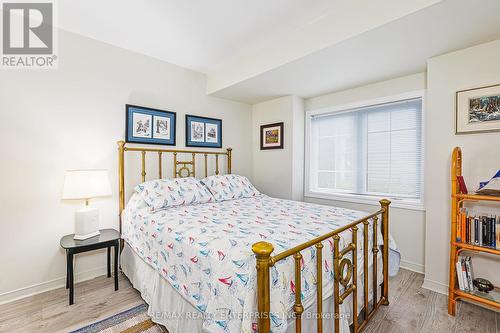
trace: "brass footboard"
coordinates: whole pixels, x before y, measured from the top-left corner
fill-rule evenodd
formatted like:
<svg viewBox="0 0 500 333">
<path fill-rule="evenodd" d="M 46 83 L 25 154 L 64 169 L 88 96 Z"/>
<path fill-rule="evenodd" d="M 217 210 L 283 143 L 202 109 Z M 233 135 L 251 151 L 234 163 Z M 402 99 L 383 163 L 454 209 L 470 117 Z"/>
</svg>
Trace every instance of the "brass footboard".
<svg viewBox="0 0 500 333">
<path fill-rule="evenodd" d="M 384 199 L 380 201 L 381 209 L 363 218 L 331 232 L 271 257 L 274 248 L 272 244 L 265 242 L 259 242 L 253 245 L 252 249 L 256 256 L 257 284 L 258 333 L 270 333 L 270 268 L 276 263 L 286 258 L 293 256 L 295 263 L 295 303 L 293 307 L 296 323 L 296 332 L 301 332 L 301 317 L 304 310 L 301 300 L 301 274 L 300 263 L 302 258 L 301 251 L 314 246 L 316 253 L 317 287 L 316 293 L 317 313 L 317 332 L 321 333 L 323 329 L 323 303 L 322 286 L 323 258 L 322 254 L 323 246 L 322 242 L 332 237 L 334 245 L 333 261 L 334 275 L 334 289 L 333 293 L 334 305 L 334 317 L 335 332 L 338 333 L 340 329 L 340 305 L 349 295 L 353 294 L 353 329 L 354 333 L 361 331 L 368 322 L 380 305 L 388 305 L 388 267 L 389 233 L 389 200 Z M 357 235 L 359 227 L 363 228 L 364 241 L 363 245 L 364 271 L 364 292 L 363 317 L 361 321 L 358 317 L 357 306 Z M 382 255 L 383 259 L 383 273 L 382 294 L 378 299 L 377 266 L 377 259 L 379 250 L 377 244 L 377 231 L 379 216 L 381 216 L 383 243 Z M 368 237 L 370 220 L 372 220 L 373 236 L 373 271 L 372 275 L 373 295 L 371 309 L 369 309 L 368 280 L 369 269 L 368 262 Z M 351 229 L 352 241 L 340 250 L 340 233 Z M 350 253 L 352 254 L 352 260 L 345 256 Z M 340 294 L 342 285 L 344 291 Z"/>
</svg>

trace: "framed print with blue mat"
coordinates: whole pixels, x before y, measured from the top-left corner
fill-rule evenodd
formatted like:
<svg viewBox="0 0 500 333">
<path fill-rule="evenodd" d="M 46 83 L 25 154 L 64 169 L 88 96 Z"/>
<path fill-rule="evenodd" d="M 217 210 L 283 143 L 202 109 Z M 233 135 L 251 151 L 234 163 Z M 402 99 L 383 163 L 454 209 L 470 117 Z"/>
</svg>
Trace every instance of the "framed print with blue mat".
<svg viewBox="0 0 500 333">
<path fill-rule="evenodd" d="M 222 148 L 222 120 L 218 119 L 188 115 L 186 115 L 186 146 L 189 147 Z"/>
<path fill-rule="evenodd" d="M 126 107 L 126 142 L 165 145 L 176 145 L 176 113 L 168 111 L 133 105 L 127 104 Z"/>
</svg>

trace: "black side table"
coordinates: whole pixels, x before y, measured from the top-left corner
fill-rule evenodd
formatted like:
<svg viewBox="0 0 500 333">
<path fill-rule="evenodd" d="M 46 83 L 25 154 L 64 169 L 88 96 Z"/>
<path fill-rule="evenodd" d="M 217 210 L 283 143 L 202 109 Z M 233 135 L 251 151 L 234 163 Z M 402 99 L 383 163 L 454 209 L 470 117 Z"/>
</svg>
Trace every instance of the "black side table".
<svg viewBox="0 0 500 333">
<path fill-rule="evenodd" d="M 73 239 L 74 235 L 75 234 L 67 235 L 61 238 L 60 243 L 61 247 L 66 250 L 67 260 L 67 265 L 66 288 L 69 289 L 69 303 L 71 306 L 74 302 L 74 272 L 73 268 L 74 256 L 75 254 L 94 250 L 98 249 L 107 248 L 107 276 L 111 278 L 111 247 L 114 247 L 114 276 L 115 290 L 118 290 L 118 262 L 119 250 L 120 236 L 119 232 L 113 229 L 104 229 L 100 231 L 100 235 L 84 240 L 77 240 Z"/>
</svg>

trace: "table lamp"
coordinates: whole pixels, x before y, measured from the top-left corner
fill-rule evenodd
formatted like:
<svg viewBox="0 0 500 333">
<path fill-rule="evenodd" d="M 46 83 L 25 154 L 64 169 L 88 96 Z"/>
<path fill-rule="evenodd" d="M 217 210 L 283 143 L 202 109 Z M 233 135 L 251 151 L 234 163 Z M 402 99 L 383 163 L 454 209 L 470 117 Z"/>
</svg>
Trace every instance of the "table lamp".
<svg viewBox="0 0 500 333">
<path fill-rule="evenodd" d="M 79 240 L 84 240 L 99 235 L 99 212 L 97 208 L 89 206 L 89 201 L 91 198 L 111 196 L 111 191 L 109 178 L 107 170 L 66 170 L 62 199 L 65 200 L 85 200 L 86 207 L 75 212 L 75 234 L 74 239 Z"/>
</svg>

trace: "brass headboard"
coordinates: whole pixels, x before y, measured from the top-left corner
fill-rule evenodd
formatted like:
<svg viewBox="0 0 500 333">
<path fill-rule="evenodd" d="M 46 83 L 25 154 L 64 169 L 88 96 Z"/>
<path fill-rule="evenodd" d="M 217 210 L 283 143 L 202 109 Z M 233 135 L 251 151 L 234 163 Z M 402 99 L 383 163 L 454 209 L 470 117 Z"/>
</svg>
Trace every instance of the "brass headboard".
<svg viewBox="0 0 500 333">
<path fill-rule="evenodd" d="M 169 153 L 173 154 L 173 178 L 196 177 L 196 155 L 202 155 L 204 159 L 204 176 L 208 177 L 208 155 L 215 155 L 215 174 L 219 175 L 219 156 L 227 156 L 227 173 L 231 173 L 232 161 L 232 148 L 228 148 L 224 151 L 199 151 L 189 150 L 167 149 L 160 149 L 141 147 L 126 147 L 125 141 L 118 141 L 119 185 L 120 235 L 122 230 L 121 215 L 125 207 L 125 152 L 129 151 L 141 153 L 141 177 L 143 183 L 146 179 L 146 153 L 155 153 L 158 157 L 158 178 L 163 178 L 163 174 L 162 159 L 163 153 Z M 180 160 L 177 154 L 190 155 L 190 160 Z"/>
</svg>

